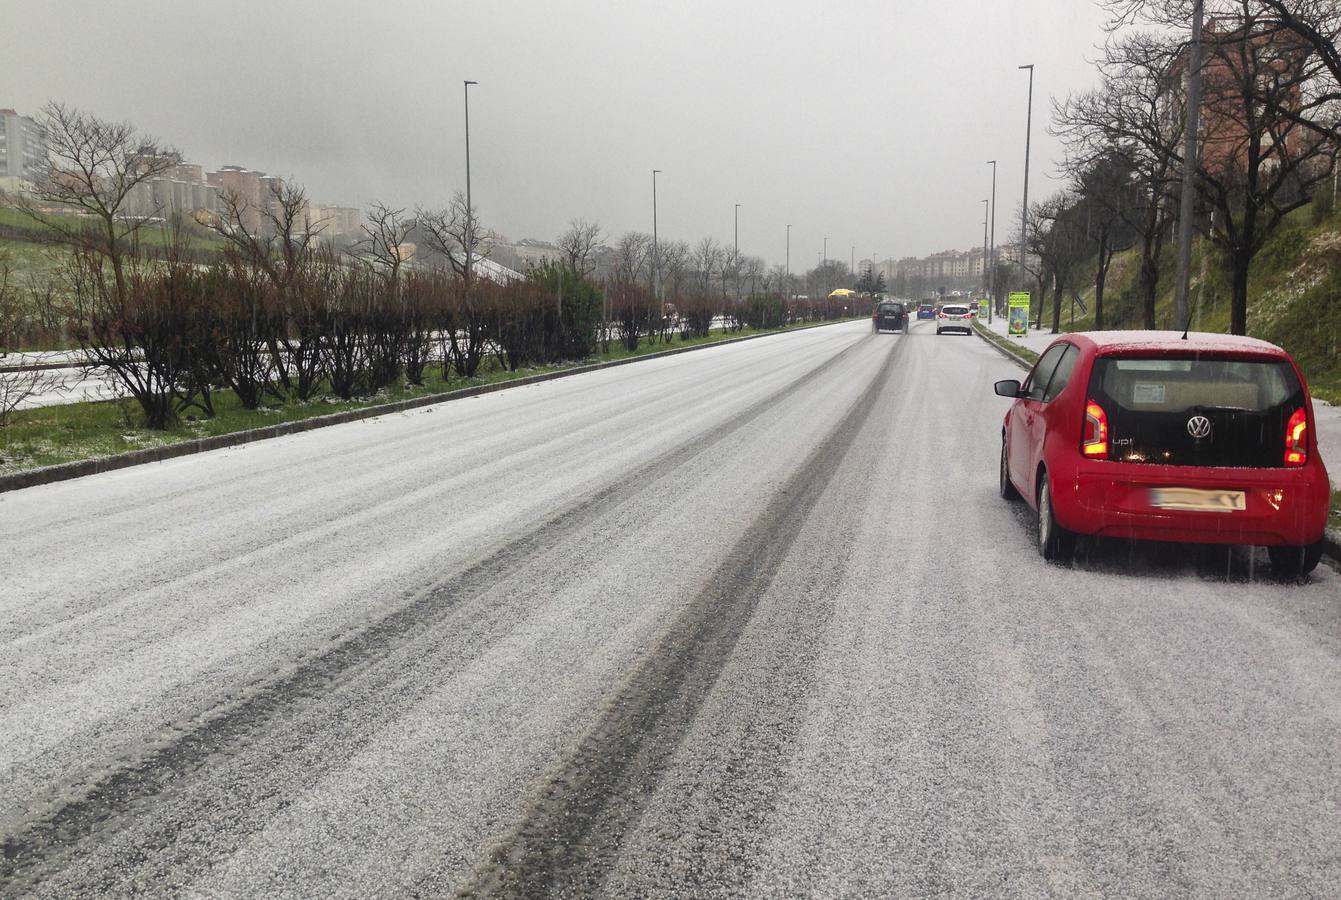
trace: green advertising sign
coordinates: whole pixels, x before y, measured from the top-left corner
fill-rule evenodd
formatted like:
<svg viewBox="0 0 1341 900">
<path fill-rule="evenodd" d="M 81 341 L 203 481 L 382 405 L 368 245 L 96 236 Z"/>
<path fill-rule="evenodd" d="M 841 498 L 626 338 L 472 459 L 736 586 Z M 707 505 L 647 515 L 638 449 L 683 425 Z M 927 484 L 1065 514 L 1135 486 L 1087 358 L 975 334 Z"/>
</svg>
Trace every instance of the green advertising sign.
<svg viewBox="0 0 1341 900">
<path fill-rule="evenodd" d="M 1031 296 L 1029 292 L 1013 292 L 1009 294 L 1008 305 L 1008 336 L 1026 336 L 1028 332 L 1028 327 L 1030 311 L 1030 300 Z"/>
<path fill-rule="evenodd" d="M 979 307 L 978 314 L 980 319 L 985 321 L 989 317 L 990 309 L 990 301 L 984 298 L 979 300 Z"/>
</svg>

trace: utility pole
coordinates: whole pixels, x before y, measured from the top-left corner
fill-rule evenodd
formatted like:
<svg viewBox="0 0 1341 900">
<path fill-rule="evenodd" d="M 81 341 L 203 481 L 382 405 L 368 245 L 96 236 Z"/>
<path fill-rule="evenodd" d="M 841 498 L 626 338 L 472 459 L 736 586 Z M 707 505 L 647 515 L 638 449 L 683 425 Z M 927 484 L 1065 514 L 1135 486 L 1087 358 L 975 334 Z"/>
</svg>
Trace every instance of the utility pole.
<svg viewBox="0 0 1341 900">
<path fill-rule="evenodd" d="M 995 219 L 996 171 L 997 161 L 992 159 L 989 163 L 992 167 L 992 183 L 990 216 L 991 226 L 989 255 L 991 268 L 989 278 L 989 315 L 988 322 L 991 323 L 996 301 L 995 282 L 995 240 L 994 236 L 995 226 Z"/>
<path fill-rule="evenodd" d="M 1187 106 L 1185 122 L 1184 165 L 1178 236 L 1179 240 L 1177 278 L 1174 309 L 1174 327 L 1182 323 L 1186 331 L 1190 326 L 1188 297 L 1190 288 L 1190 271 L 1193 225 L 1195 210 L 1196 174 L 1199 163 L 1198 137 L 1199 127 L 1199 109 L 1201 102 L 1201 75 L 1203 0 L 1193 0 L 1192 36 L 1187 73 Z"/>
<path fill-rule="evenodd" d="M 463 87 L 464 91 L 466 178 L 466 221 L 464 235 L 466 239 L 465 254 L 465 283 L 468 291 L 471 283 L 471 274 L 472 264 L 471 257 L 474 240 L 474 214 L 471 191 L 469 133 L 469 86 L 479 84 L 475 81 L 466 80 Z"/>
<path fill-rule="evenodd" d="M 988 249 L 988 231 L 990 204 L 989 199 L 984 199 L 984 222 L 983 255 L 984 277 L 983 285 L 985 289 L 987 285 Z M 989 310 L 992 302 L 989 299 Z"/>
<path fill-rule="evenodd" d="M 653 250 L 653 286 L 654 298 L 661 302 L 660 280 L 659 275 L 659 250 L 657 224 L 657 195 L 656 176 L 662 170 L 652 169 L 653 228 L 654 243 Z M 663 320 L 665 312 L 663 301 L 661 307 L 661 313 Z"/>
<path fill-rule="evenodd" d="M 1032 110 L 1032 87 L 1034 75 L 1034 64 L 1027 64 L 1017 68 L 1029 70 L 1029 81 L 1028 104 L 1026 131 L 1026 143 L 1021 233 L 1020 237 L 1019 256 L 1020 273 L 1022 282 L 1027 283 L 1025 264 L 1027 249 L 1028 189 L 1030 146 Z M 1042 301 L 1040 297 L 1040 323 L 1042 312 Z"/>
<path fill-rule="evenodd" d="M 791 224 L 786 224 L 786 244 L 785 267 L 785 277 L 784 286 L 790 300 L 790 233 Z"/>
<path fill-rule="evenodd" d="M 738 243 L 738 214 L 741 204 L 737 203 L 734 207 L 734 222 L 733 267 L 736 298 L 738 302 L 740 298 L 739 284 L 740 266 Z"/>
</svg>

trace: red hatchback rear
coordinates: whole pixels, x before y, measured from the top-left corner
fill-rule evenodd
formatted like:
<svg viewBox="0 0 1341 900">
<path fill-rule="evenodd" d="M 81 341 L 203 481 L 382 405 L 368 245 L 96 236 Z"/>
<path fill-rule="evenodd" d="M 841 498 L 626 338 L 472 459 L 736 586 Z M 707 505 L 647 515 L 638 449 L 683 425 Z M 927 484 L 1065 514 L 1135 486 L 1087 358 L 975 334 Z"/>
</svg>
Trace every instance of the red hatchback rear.
<svg viewBox="0 0 1341 900">
<path fill-rule="evenodd" d="M 1040 552 L 1049 559 L 1070 555 L 1076 533 L 1164 541 L 1267 546 L 1274 568 L 1291 575 L 1311 571 L 1319 560 L 1329 501 L 1329 479 L 1317 452 L 1312 405 L 1302 376 L 1289 355 L 1275 345 L 1245 337 L 1169 332 L 1092 332 L 1067 335 L 1048 347 L 1023 386 L 1013 380 L 996 383 L 997 394 L 1016 398 L 1003 422 L 1000 480 L 1003 497 L 1021 496 L 1038 512 Z"/>
</svg>

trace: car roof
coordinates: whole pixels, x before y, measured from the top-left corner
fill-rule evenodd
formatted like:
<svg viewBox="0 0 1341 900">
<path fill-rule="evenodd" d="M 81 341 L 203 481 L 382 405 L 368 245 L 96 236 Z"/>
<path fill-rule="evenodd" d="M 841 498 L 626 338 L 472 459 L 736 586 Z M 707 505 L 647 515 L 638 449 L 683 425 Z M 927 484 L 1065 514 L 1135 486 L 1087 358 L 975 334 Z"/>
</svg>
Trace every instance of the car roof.
<svg viewBox="0 0 1341 900">
<path fill-rule="evenodd" d="M 1227 353 L 1248 354 L 1289 359 L 1289 355 L 1280 347 L 1269 342 L 1250 337 L 1215 333 L 1189 332 L 1185 340 L 1181 331 L 1123 330 L 1079 332 L 1059 336 L 1059 340 L 1069 340 L 1081 347 L 1090 346 L 1099 354 L 1142 352 L 1157 353 Z"/>
</svg>

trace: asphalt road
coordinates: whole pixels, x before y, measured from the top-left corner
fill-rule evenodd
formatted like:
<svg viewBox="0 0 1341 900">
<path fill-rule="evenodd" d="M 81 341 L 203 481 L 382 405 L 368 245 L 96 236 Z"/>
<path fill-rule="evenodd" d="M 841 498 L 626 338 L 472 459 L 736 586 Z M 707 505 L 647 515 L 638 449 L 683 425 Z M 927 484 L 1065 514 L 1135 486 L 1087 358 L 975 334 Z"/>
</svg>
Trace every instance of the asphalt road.
<svg viewBox="0 0 1341 900">
<path fill-rule="evenodd" d="M 1261 556 L 1099 543 L 1068 569 L 1040 561 L 1025 511 L 996 497 L 997 432 L 1004 407 L 989 383 L 1017 372 L 976 337 L 876 335 L 854 322 L 568 378 L 336 428 L 0 495 L 0 896 L 368 897 L 373 896 L 911 896 L 916 895 L 1335 896 L 1341 893 L 1341 578 L 1325 567 L 1304 585 L 1274 582 Z"/>
</svg>

